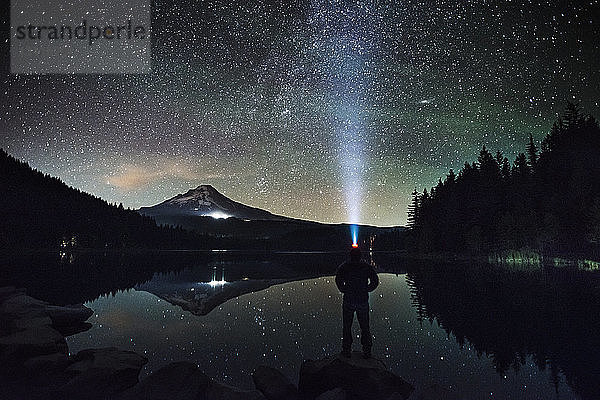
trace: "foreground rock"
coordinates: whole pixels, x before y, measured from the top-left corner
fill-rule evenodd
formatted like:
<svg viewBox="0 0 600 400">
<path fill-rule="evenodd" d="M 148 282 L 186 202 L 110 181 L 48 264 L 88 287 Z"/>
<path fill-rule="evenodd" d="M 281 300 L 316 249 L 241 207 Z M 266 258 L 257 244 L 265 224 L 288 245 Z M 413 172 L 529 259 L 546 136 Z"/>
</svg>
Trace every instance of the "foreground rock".
<svg viewBox="0 0 600 400">
<path fill-rule="evenodd" d="M 46 305 L 45 310 L 52 321 L 52 326 L 65 336 L 68 336 L 91 329 L 92 324 L 85 322 L 93 314 L 93 310 L 81 304 L 76 305 L 58 306 Z"/>
<path fill-rule="evenodd" d="M 365 399 L 376 400 L 407 399 L 415 388 L 398 376 L 388 371 L 383 362 L 373 358 L 366 360 L 362 358 L 362 354 L 354 352 L 350 359 L 337 356 L 315 361 L 307 360 L 302 365 L 300 373 L 299 390 L 301 394 L 309 398 L 315 398 L 327 392 L 323 398 Z"/>
<path fill-rule="evenodd" d="M 252 375 L 253 381 L 256 388 L 263 393 L 267 400 L 284 400 L 282 399 L 297 400 L 299 397 L 298 390 L 295 385 L 288 380 L 281 372 L 273 368 L 265 366 L 258 366 Z"/>
<path fill-rule="evenodd" d="M 449 389 L 438 384 L 433 384 L 423 388 L 417 393 L 413 394 L 414 400 L 436 400 L 440 399 L 449 400 L 460 400 L 461 398 L 456 392 Z M 410 399 L 413 400 L 413 398 Z"/>
<path fill-rule="evenodd" d="M 194 400 L 198 399 L 221 400 L 262 400 L 266 398 L 257 390 L 242 390 L 222 384 L 210 378 L 198 369 L 197 365 L 190 362 L 175 362 L 160 369 L 118 397 L 119 400 L 162 400 L 166 399 L 173 400 Z"/>
<path fill-rule="evenodd" d="M 0 375 L 5 376 L 43 373 L 64 367 L 68 354 L 68 349 L 65 339 L 64 332 L 77 333 L 89 329 L 91 325 L 84 322 L 92 315 L 93 311 L 82 304 L 64 307 L 54 306 L 26 295 L 24 290 L 11 287 L 0 288 Z"/>
<path fill-rule="evenodd" d="M 101 349 L 90 349 L 82 350 L 73 357 L 70 365 L 66 368 L 65 373 L 74 376 L 59 391 L 65 398 L 74 399 L 100 399 L 111 398 L 115 395 L 133 386 L 138 383 L 138 376 L 142 367 L 147 363 L 147 359 L 131 351 L 124 351 L 113 348 L 103 348 Z"/>
<path fill-rule="evenodd" d="M 92 325 L 84 322 L 93 314 L 92 310 L 82 305 L 54 306 L 26 295 L 24 290 L 10 287 L 0 288 L 0 399 L 84 399 L 89 400 L 110 398 L 114 395 L 138 383 L 138 375 L 147 359 L 133 352 L 123 351 L 113 348 L 84 350 L 71 357 L 69 354 L 65 336 L 87 330 Z"/>
</svg>

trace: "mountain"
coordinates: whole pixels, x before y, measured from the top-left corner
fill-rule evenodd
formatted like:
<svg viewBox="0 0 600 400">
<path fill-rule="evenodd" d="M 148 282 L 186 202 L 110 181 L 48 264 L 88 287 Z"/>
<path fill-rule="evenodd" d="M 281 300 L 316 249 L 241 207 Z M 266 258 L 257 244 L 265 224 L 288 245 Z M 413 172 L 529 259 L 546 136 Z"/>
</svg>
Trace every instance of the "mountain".
<svg viewBox="0 0 600 400">
<path fill-rule="evenodd" d="M 209 216 L 215 218 L 224 218 L 233 217 L 246 220 L 260 220 L 283 221 L 291 220 L 291 218 L 280 216 L 258 208 L 248 206 L 230 199 L 219 192 L 212 185 L 201 185 L 196 188 L 190 190 L 184 194 L 180 194 L 155 206 L 139 208 L 139 212 L 144 215 L 155 217 L 194 216 Z"/>
<path fill-rule="evenodd" d="M 267 211 L 242 204 L 228 198 L 209 185 L 201 185 L 152 207 L 143 207 L 137 211 L 143 215 L 151 217 L 160 225 L 179 227 L 219 240 L 221 249 L 244 249 L 276 251 L 337 251 L 346 250 L 351 239 L 349 224 L 330 224 L 291 218 L 273 214 Z M 402 227 L 383 228 L 361 225 L 359 229 L 359 241 L 373 249 L 382 250 L 398 250 L 404 234 Z M 378 239 L 374 245 L 372 241 L 376 235 Z"/>
</svg>

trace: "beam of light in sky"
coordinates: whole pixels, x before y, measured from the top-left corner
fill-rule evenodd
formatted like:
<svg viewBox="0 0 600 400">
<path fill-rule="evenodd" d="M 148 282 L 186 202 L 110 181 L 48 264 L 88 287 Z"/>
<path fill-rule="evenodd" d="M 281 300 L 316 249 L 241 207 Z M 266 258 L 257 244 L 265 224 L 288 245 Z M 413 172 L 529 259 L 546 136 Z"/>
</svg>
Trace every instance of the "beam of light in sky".
<svg viewBox="0 0 600 400">
<path fill-rule="evenodd" d="M 348 221 L 352 226 L 351 231 L 353 246 L 357 244 L 358 228 L 356 224 L 360 223 L 365 189 L 365 172 L 367 168 L 367 158 L 366 153 L 369 128 L 367 124 L 369 105 L 369 90 L 371 86 L 371 65 L 370 60 L 377 41 L 372 39 L 375 33 L 370 25 L 377 19 L 366 5 L 348 5 L 343 2 L 314 0 L 312 24 L 317 24 L 319 36 L 315 38 L 315 45 L 326 48 L 324 63 L 324 73 L 326 77 L 331 111 L 331 127 L 337 149 L 337 156 Z"/>
<path fill-rule="evenodd" d="M 377 41 L 372 39 L 375 33 L 371 25 L 377 18 L 366 4 L 349 5 L 344 2 L 315 0 L 313 4 L 312 23 L 317 25 L 319 35 L 315 39 L 314 45 L 325 48 L 324 67 L 331 111 L 331 127 L 337 149 L 337 156 L 346 209 L 352 240 L 352 247 L 358 247 L 358 225 L 361 221 L 361 214 L 365 189 L 365 173 L 367 169 L 368 126 L 369 92 L 372 85 L 371 79 L 371 57 Z"/>
</svg>

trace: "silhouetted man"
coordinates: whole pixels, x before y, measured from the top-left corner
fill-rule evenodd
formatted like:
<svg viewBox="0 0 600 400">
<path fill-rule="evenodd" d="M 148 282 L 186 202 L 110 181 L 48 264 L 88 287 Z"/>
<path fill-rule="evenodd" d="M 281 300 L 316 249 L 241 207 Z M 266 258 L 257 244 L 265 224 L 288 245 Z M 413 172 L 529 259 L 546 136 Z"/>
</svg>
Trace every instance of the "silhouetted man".
<svg viewBox="0 0 600 400">
<path fill-rule="evenodd" d="M 354 317 L 354 313 L 356 312 L 361 331 L 361 342 L 363 350 L 363 358 L 370 358 L 371 354 L 372 340 L 369 327 L 369 292 L 373 291 L 379 284 L 379 280 L 377 274 L 371 265 L 361 261 L 361 252 L 357 247 L 350 250 L 350 261 L 342 264 L 338 269 L 336 275 L 336 285 L 343 294 L 343 329 L 342 356 L 347 357 L 351 357 L 352 334 L 352 325 Z"/>
</svg>

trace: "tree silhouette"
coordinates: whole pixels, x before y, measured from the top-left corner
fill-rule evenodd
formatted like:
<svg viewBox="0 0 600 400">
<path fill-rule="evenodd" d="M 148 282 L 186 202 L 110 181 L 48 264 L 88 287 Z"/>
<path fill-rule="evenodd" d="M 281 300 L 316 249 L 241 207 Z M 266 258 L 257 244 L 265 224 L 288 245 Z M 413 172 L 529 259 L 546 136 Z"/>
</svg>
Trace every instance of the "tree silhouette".
<svg viewBox="0 0 600 400">
<path fill-rule="evenodd" d="M 428 251 L 469 251 L 477 253 L 511 249 L 532 248 L 544 253 L 574 252 L 599 255 L 600 191 L 600 129 L 594 117 L 581 115 L 578 105 L 569 102 L 563 117 L 556 121 L 542 142 L 540 152 L 531 134 L 525 152 L 519 153 L 511 165 L 499 150 L 494 155 L 483 145 L 475 163 L 466 162 L 457 176 L 453 170 L 429 192 L 425 191 L 417 199 L 415 190 L 410 209 L 412 237 L 421 240 L 413 248 Z M 419 224 L 414 223 L 414 216 L 418 216 Z"/>
<path fill-rule="evenodd" d="M 80 248 L 121 249 L 126 248 L 145 248 L 162 249 L 185 248 L 202 249 L 211 247 L 214 243 L 214 239 L 178 228 L 163 226 L 157 226 L 151 218 L 143 216 L 132 210 L 125 210 L 122 204 L 110 204 L 96 197 L 68 186 L 60 180 L 33 169 L 26 163 L 20 162 L 0 148 L 0 189 L 3 194 L 0 199 L 0 249 L 15 250 L 24 248 L 35 249 L 50 249 L 65 252 Z"/>
<path fill-rule="evenodd" d="M 532 135 L 530 133 L 529 138 L 529 142 L 527 146 L 527 151 L 529 164 L 533 172 L 535 170 L 537 163 L 538 155 L 538 151 L 537 147 L 534 142 L 533 139 Z"/>
<path fill-rule="evenodd" d="M 408 208 L 408 224 L 409 228 L 415 229 L 419 228 L 419 220 L 418 213 L 420 205 L 420 198 L 419 194 L 415 188 L 412 194 L 412 198 L 411 203 Z"/>
</svg>

